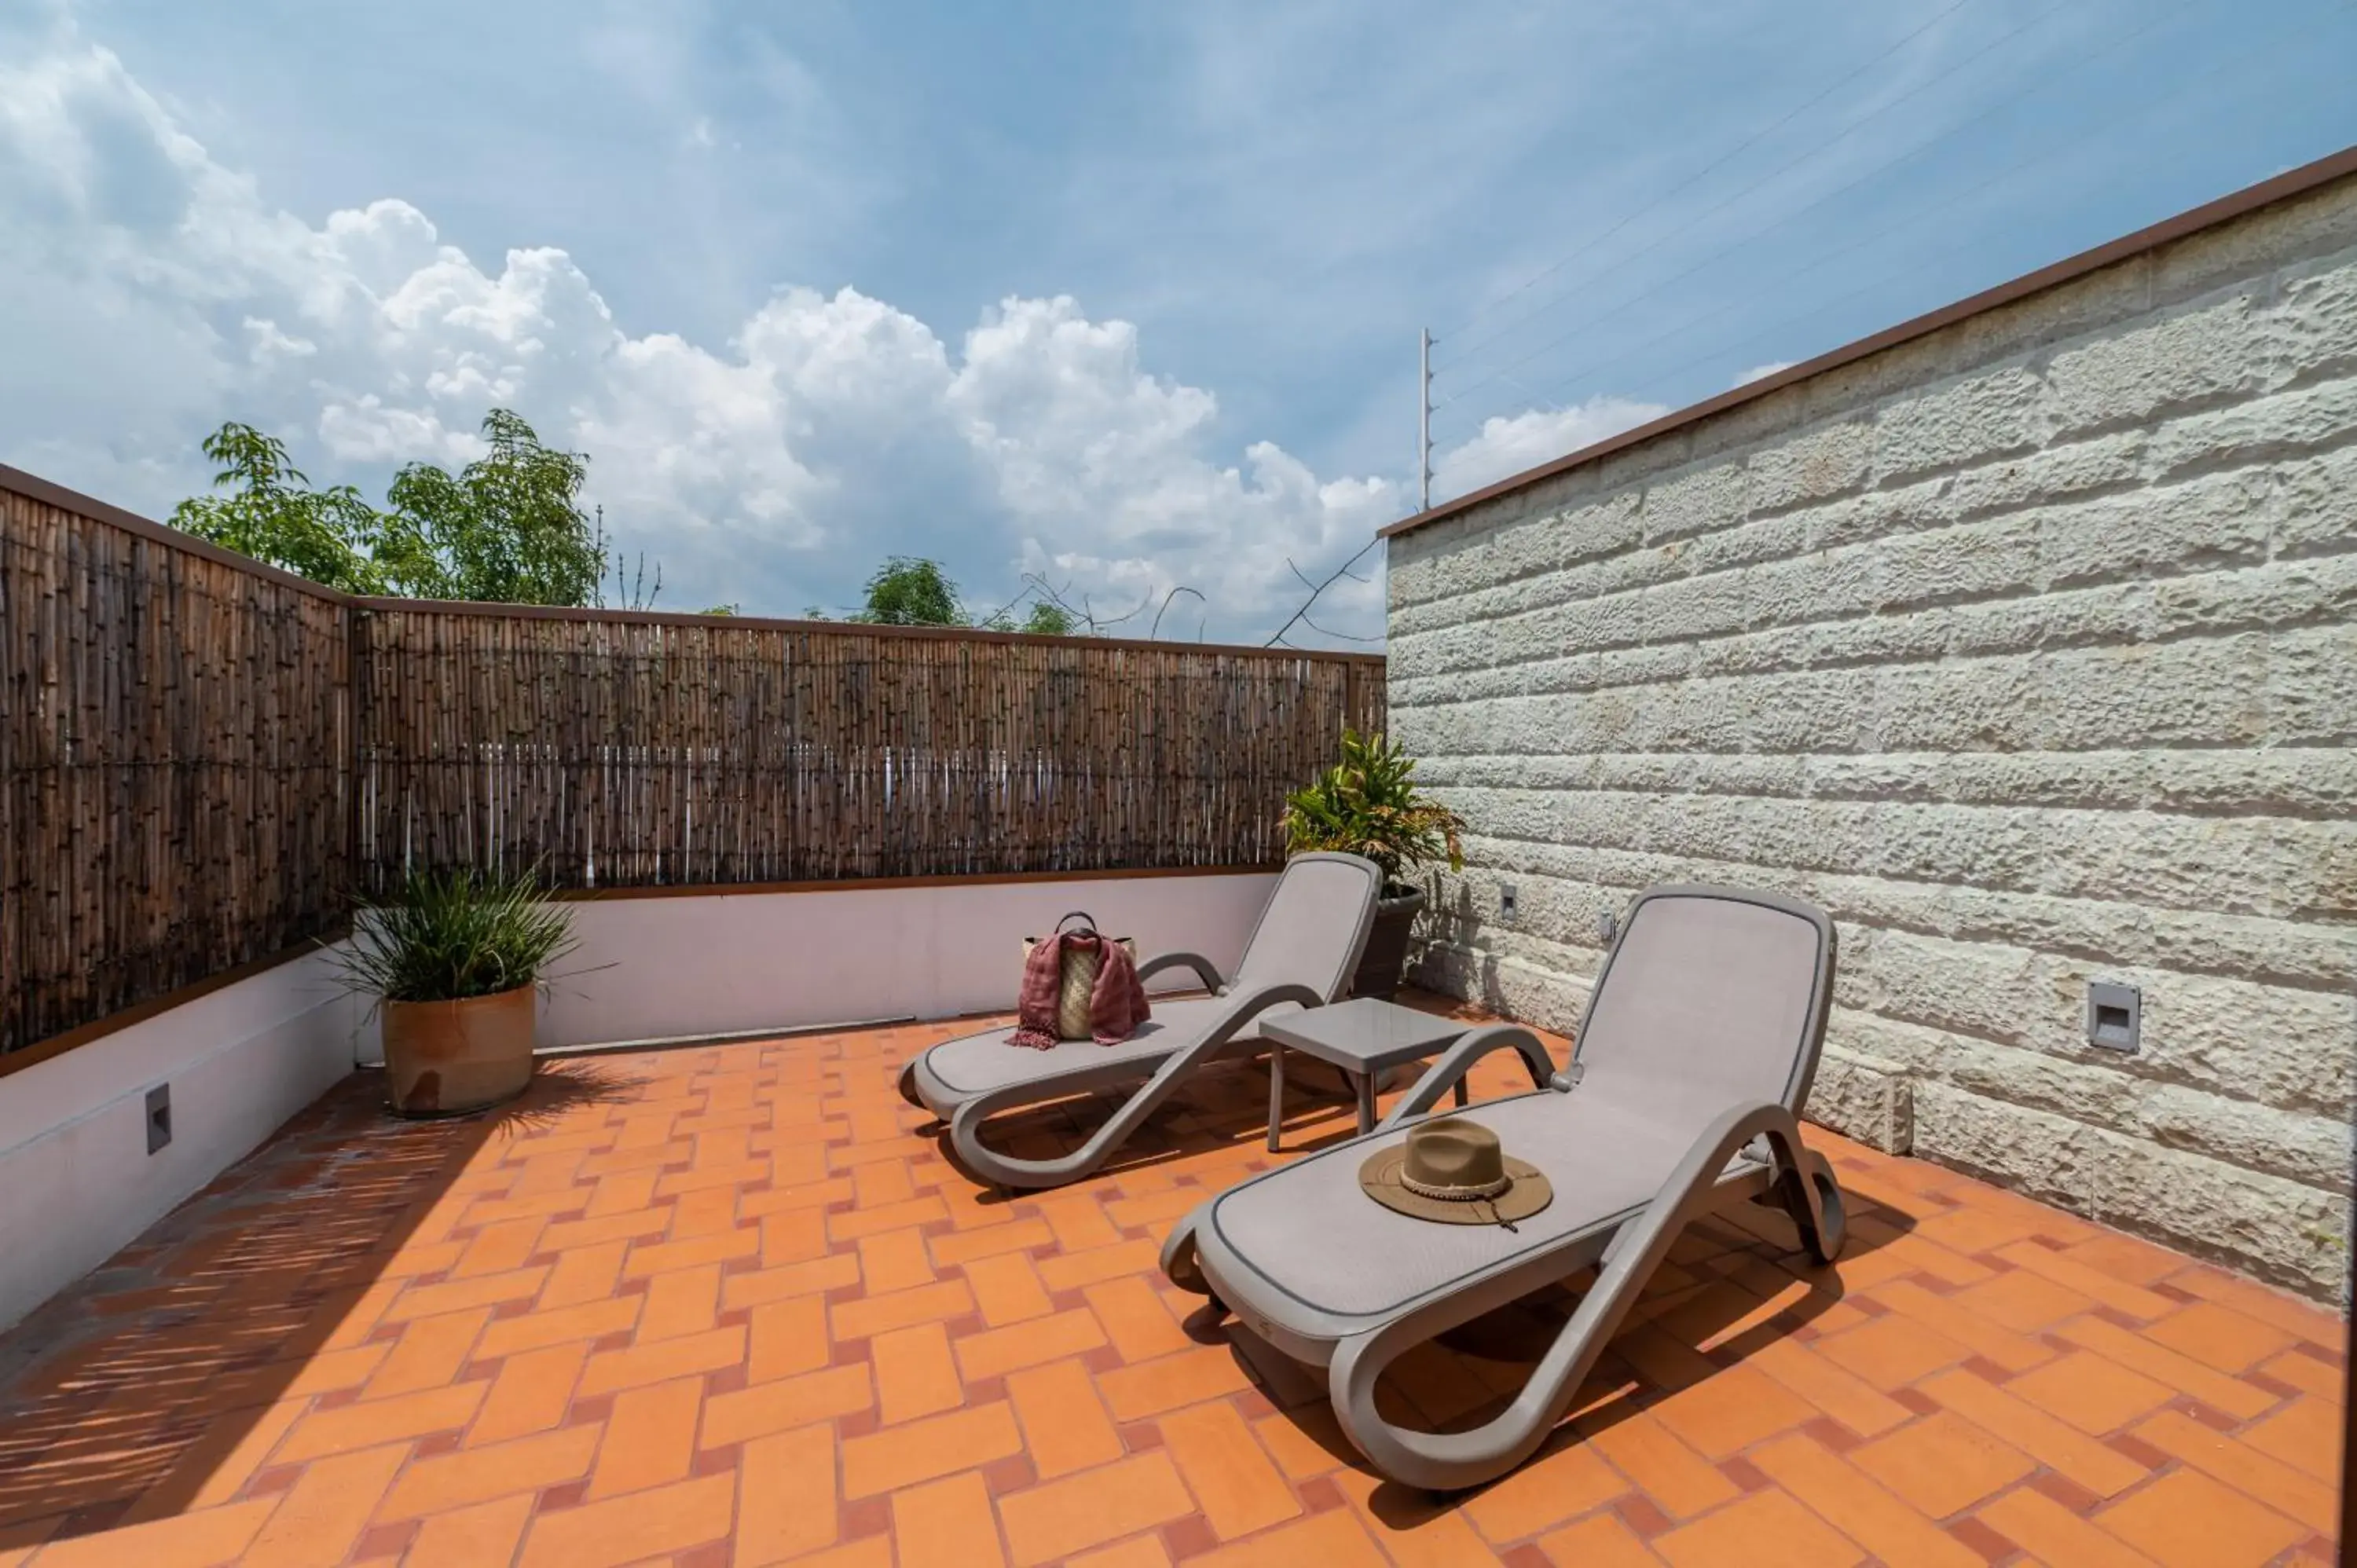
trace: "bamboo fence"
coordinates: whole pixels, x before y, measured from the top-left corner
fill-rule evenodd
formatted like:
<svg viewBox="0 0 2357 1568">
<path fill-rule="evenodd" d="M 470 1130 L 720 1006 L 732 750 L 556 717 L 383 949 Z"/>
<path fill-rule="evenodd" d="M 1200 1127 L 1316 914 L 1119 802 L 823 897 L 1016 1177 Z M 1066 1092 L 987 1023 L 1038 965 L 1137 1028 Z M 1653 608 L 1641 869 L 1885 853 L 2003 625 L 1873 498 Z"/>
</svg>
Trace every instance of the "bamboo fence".
<svg viewBox="0 0 2357 1568">
<path fill-rule="evenodd" d="M 16 488 L 0 474 L 0 1052 L 16 1048 L 296 943 L 335 923 L 350 886 L 348 607 L 339 598 L 217 553 L 188 549 Z"/>
<path fill-rule="evenodd" d="M 535 867 L 565 886 L 604 887 L 1273 864 L 1284 857 L 1278 821 L 1284 795 L 1329 762 L 1342 725 L 1381 725 L 1383 667 L 1369 658 L 1110 641 L 952 636 L 862 627 L 490 613 L 372 600 L 356 619 L 358 862 L 371 887 L 382 887 L 410 864 Z"/>
<path fill-rule="evenodd" d="M 411 865 L 533 869 L 559 886 L 587 889 L 1265 865 L 1282 859 L 1281 800 L 1330 761 L 1341 726 L 1382 727 L 1385 668 L 1372 656 L 613 612 L 441 605 L 339 596 L 20 474 L 0 468 L 0 689 L 6 822 L 0 825 L 0 1053 L 24 1047 L 334 929 L 355 894 L 385 890 Z"/>
</svg>

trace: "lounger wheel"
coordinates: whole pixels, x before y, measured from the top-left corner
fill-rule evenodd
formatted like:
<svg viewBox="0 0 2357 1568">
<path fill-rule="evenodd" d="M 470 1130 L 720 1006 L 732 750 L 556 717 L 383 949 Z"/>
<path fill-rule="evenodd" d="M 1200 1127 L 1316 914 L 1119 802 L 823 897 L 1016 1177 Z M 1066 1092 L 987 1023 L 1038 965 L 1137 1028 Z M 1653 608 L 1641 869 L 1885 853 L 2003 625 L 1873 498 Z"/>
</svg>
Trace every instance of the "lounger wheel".
<svg viewBox="0 0 2357 1568">
<path fill-rule="evenodd" d="M 1846 1203 L 1837 1183 L 1828 1169 L 1819 1168 L 1808 1172 L 1808 1178 L 1816 1188 L 1820 1219 L 1817 1227 L 1802 1226 L 1803 1237 L 1815 1262 L 1827 1266 L 1837 1260 L 1845 1245 L 1846 1234 Z"/>
<path fill-rule="evenodd" d="M 1214 1323 L 1231 1310 L 1201 1269 L 1194 1232 L 1194 1217 L 1189 1217 L 1164 1243 L 1160 1263 L 1167 1278 L 1183 1290 L 1205 1297 Z"/>
<path fill-rule="evenodd" d="M 1806 1251 L 1818 1265 L 1830 1265 L 1837 1260 L 1845 1245 L 1846 1234 L 1846 1203 L 1836 1179 L 1823 1157 L 1810 1151 L 1803 1153 L 1803 1169 L 1786 1176 L 1775 1194 L 1774 1201 L 1793 1221 Z M 1813 1214 L 1808 1194 L 1813 1187 L 1815 1199 Z"/>
</svg>

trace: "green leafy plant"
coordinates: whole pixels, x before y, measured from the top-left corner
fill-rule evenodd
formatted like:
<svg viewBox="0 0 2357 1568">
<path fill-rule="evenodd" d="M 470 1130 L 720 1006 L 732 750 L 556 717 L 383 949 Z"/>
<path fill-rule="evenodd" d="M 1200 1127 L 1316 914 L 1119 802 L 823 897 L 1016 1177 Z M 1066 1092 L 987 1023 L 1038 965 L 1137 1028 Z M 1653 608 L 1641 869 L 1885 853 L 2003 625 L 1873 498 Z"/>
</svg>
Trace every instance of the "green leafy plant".
<svg viewBox="0 0 2357 1568">
<path fill-rule="evenodd" d="M 353 989 L 394 1002 L 451 1001 L 501 993 L 539 979 L 545 966 L 574 947 L 571 913 L 563 906 L 544 900 L 533 877 L 457 870 L 445 872 L 412 871 L 391 897 L 362 904 L 350 947 L 339 955 L 344 982 Z"/>
<path fill-rule="evenodd" d="M 1362 855 L 1382 869 L 1386 897 L 1414 891 L 1399 880 L 1402 873 L 1427 862 L 1445 860 L 1452 871 L 1462 870 L 1461 817 L 1423 796 L 1414 781 L 1415 762 L 1381 733 L 1363 736 L 1345 726 L 1340 760 L 1311 784 L 1288 795 L 1283 821 L 1289 852 L 1335 851 Z"/>
</svg>

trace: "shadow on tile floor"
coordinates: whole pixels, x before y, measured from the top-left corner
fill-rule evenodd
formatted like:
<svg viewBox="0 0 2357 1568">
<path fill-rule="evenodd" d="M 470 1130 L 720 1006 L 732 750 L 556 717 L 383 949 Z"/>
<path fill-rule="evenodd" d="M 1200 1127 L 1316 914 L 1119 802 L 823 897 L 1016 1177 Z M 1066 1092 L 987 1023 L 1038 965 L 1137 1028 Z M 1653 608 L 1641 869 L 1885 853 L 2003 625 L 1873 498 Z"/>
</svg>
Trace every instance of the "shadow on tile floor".
<svg viewBox="0 0 2357 1568">
<path fill-rule="evenodd" d="M 1703 1221 L 1682 1238 L 1574 1402 L 1573 1417 L 1542 1447 L 1540 1457 L 1588 1440 L 1794 1334 L 1807 1335 L 1846 1309 L 1841 1273 L 1809 1261 L 1792 1221 L 1779 1209 L 1755 1204 L 1727 1217 Z M 1401 1426 L 1430 1432 L 1464 1431 L 1495 1418 L 1519 1391 L 1593 1279 L 1591 1271 L 1479 1317 L 1400 1359 L 1377 1387 L 1378 1409 Z M 1203 1307 L 1182 1325 L 1198 1344 L 1228 1344 L 1245 1377 L 1299 1434 L 1373 1487 L 1368 1507 L 1396 1528 L 1408 1529 L 1466 1502 L 1381 1480 L 1344 1437 L 1331 1412 L 1322 1370 L 1296 1362 L 1225 1314 Z M 1130 1144 L 1096 1173 L 1107 1177 L 1209 1154 L 1258 1151 L 1267 1125 L 1265 1067 L 1241 1060 L 1214 1066 L 1146 1120 Z M 1296 1082 L 1289 1071 L 1279 1155 L 1245 1154 L 1235 1179 L 1356 1136 L 1355 1104 L 1349 1080 Z M 1121 1094 L 1099 1091 L 992 1119 L 992 1145 L 1025 1157 L 1049 1158 L 1071 1150 L 1119 1108 Z M 1840 1263 L 1851 1267 L 1912 1231 L 1916 1219 L 1903 1208 L 1850 1193 L 1851 1231 Z M 922 1128 L 951 1164 L 957 1163 L 942 1123 Z M 1014 1203 L 1038 1195 L 998 1192 L 996 1200 Z"/>
<path fill-rule="evenodd" d="M 269 1419 L 339 1360 L 385 1353 L 364 1341 L 371 1317 L 355 1316 L 420 1229 L 447 1199 L 464 1203 L 466 1173 L 487 1150 L 546 1128 L 572 1109 L 626 1098 L 635 1079 L 626 1064 L 567 1061 L 542 1071 L 522 1097 L 478 1118 L 405 1122 L 384 1112 L 381 1073 L 356 1073 L 85 1279 L 10 1331 L 0 1377 L 0 1532 L 49 1520 L 59 1540 L 176 1514 L 210 1503 L 206 1484 L 222 1459 L 248 1443 L 273 1440 Z M 449 1259 L 414 1251 L 401 1263 L 410 1283 L 422 1283 L 421 1263 L 457 1262 L 455 1242 Z"/>
<path fill-rule="evenodd" d="M 1605 1433 L 1682 1391 L 1741 1367 L 1749 1356 L 1844 1311 L 1845 1292 L 1837 1272 L 1810 1264 L 1786 1217 L 1765 1208 L 1745 1217 L 1749 1228 L 1710 1221 L 1690 1232 L 1601 1357 L 1572 1405 L 1572 1419 L 1542 1447 L 1542 1456 Z M 1523 1387 L 1595 1278 L 1592 1270 L 1478 1317 L 1401 1358 L 1377 1387 L 1378 1410 L 1402 1427 L 1436 1433 L 1469 1430 L 1497 1417 Z M 1380 1481 L 1342 1435 L 1333 1417 L 1322 1371 L 1295 1362 L 1232 1320 L 1206 1311 L 1189 1320 L 1189 1331 L 1205 1339 L 1224 1337 L 1257 1389 L 1310 1440 L 1373 1482 Z M 1382 1481 L 1369 1501 L 1375 1513 L 1405 1527 L 1480 1494 L 1438 1498 L 1419 1489 Z M 1877 1234 L 1854 1237 L 1842 1261 L 1853 1263 L 1911 1229 L 1905 1216 L 1882 1209 Z"/>
</svg>

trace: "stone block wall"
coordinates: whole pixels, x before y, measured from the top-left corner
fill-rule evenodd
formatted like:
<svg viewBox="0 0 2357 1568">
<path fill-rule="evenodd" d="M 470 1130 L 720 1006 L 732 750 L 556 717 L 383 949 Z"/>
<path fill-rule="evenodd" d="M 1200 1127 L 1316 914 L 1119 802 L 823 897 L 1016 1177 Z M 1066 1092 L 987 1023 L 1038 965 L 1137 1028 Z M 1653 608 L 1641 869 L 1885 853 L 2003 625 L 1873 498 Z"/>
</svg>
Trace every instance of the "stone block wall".
<svg viewBox="0 0 2357 1568">
<path fill-rule="evenodd" d="M 2244 215 L 1501 494 L 1394 537 L 1389 552 L 1391 723 L 1432 788 L 1472 823 L 1464 875 L 1441 877 L 1420 979 L 1556 1028 L 1573 1025 L 1603 947 L 1598 922 L 1648 884 L 1696 879 L 1781 888 L 1830 908 L 1843 940 L 1836 1007 L 1812 1115 L 1882 1148 L 1916 1154 L 2319 1296 L 2345 1275 L 2357 1047 L 2357 177 Z M 2133 1056 L 2096 1048 L 2085 1036 L 2086 987 L 2098 980 L 2141 989 L 2142 1042 Z M 1501 919 L 1501 885 L 1515 886 L 1519 914 Z"/>
</svg>

